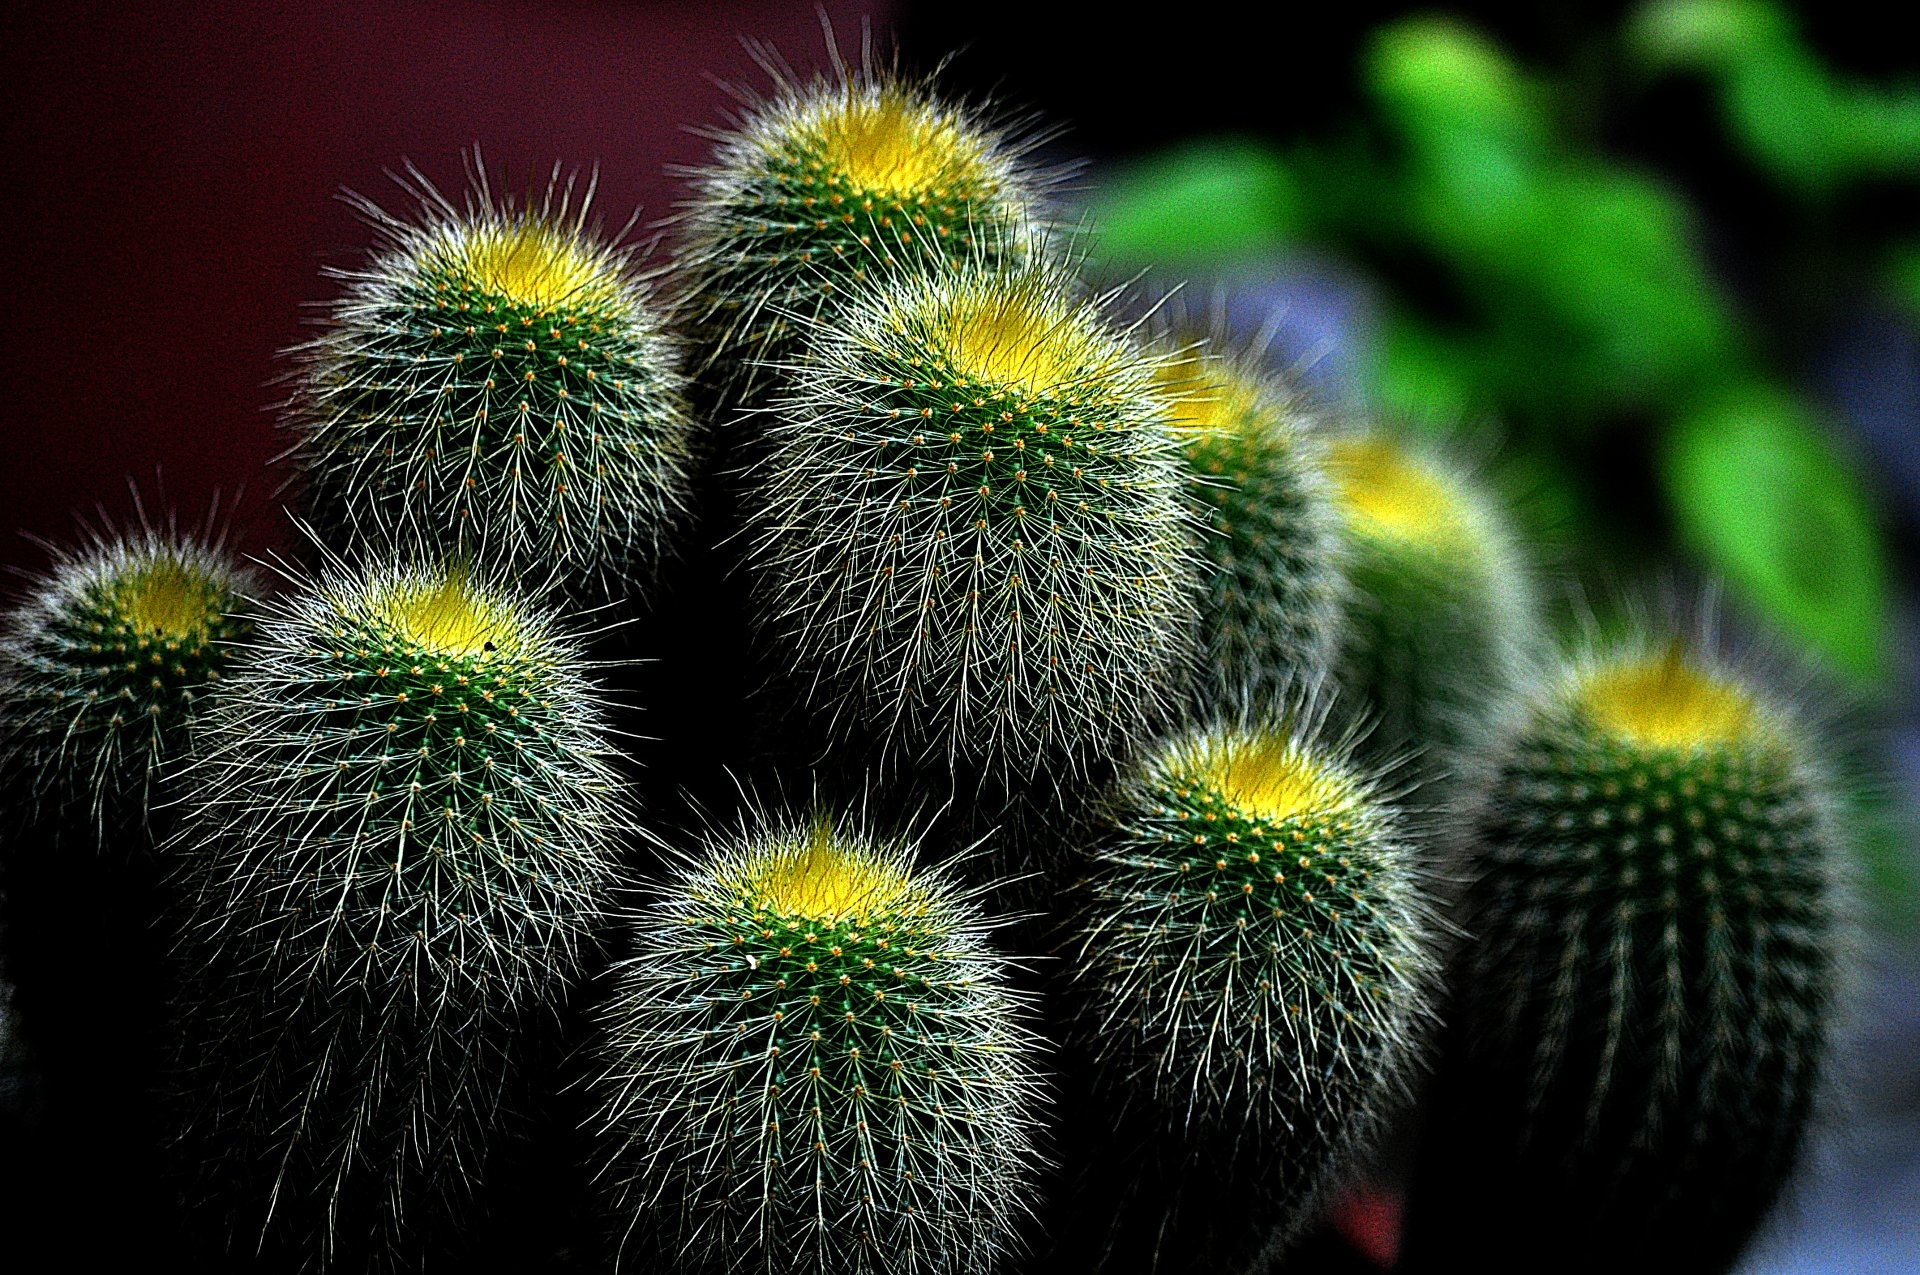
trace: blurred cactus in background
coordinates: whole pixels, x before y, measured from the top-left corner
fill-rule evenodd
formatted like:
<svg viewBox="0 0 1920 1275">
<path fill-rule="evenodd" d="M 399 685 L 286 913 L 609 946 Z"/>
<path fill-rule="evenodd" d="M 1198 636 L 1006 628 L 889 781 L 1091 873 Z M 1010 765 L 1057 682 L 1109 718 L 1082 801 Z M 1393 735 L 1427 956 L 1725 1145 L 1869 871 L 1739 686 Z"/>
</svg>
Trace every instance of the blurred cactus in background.
<svg viewBox="0 0 1920 1275">
<path fill-rule="evenodd" d="M 1567 662 L 1535 689 L 1517 720 L 1491 744 L 1487 781 L 1458 835 L 1474 856 L 1464 923 L 1471 936 L 1454 977 L 1453 1050 L 1437 1092 L 1409 1259 L 1444 1270 L 1467 1260 L 1601 1272 L 1648 1264 L 1705 1272 L 1729 1269 L 1780 1189 L 1803 1141 L 1829 1046 L 1846 931 L 1842 813 L 1819 736 L 1775 695 L 1697 642 L 1642 633 Z M 1502 1224 L 1488 1226 L 1487 1200 L 1501 1200 Z"/>
</svg>

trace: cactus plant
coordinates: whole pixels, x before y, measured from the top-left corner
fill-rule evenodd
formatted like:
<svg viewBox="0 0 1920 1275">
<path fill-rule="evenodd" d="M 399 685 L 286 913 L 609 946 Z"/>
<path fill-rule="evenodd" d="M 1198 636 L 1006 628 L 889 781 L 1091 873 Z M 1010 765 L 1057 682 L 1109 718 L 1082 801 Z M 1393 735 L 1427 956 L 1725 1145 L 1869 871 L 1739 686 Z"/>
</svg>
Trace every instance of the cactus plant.
<svg viewBox="0 0 1920 1275">
<path fill-rule="evenodd" d="M 781 74 L 772 96 L 754 101 L 720 142 L 712 165 L 695 175 L 697 194 L 685 219 L 681 260 L 690 283 L 687 322 L 699 351 L 696 376 L 727 406 L 753 401 L 773 381 L 769 364 L 792 357 L 797 336 L 879 278 L 937 272 L 951 257 L 1020 260 L 1031 247 L 1036 201 L 1046 182 L 1025 160 L 1031 144 L 998 127 L 984 112 L 938 99 L 928 86 L 883 70 L 841 68 L 838 78 L 802 82 Z"/>
<path fill-rule="evenodd" d="M 1329 440 L 1328 465 L 1346 534 L 1352 585 L 1339 664 L 1341 683 L 1376 722 L 1367 750 L 1382 759 L 1417 751 L 1429 776 L 1449 768 L 1460 744 L 1479 739 L 1510 703 L 1536 656 L 1540 622 L 1531 578 L 1506 517 L 1477 477 L 1436 451 L 1382 429 L 1352 432 Z"/>
<path fill-rule="evenodd" d="M 482 176 L 461 208 L 420 179 L 413 184 L 419 216 L 407 221 L 357 201 L 382 241 L 363 270 L 340 273 L 346 291 L 329 309 L 322 336 L 301 349 L 299 388 L 288 409 L 296 462 L 306 477 L 305 507 L 325 543 L 341 554 L 365 552 L 384 557 L 466 553 L 534 584 L 553 577 L 582 597 L 616 598 L 653 570 L 687 499 L 691 431 L 676 348 L 637 275 L 634 252 L 598 238 L 586 221 L 592 194 L 574 203 L 570 184 L 551 184 L 539 206 L 494 201 Z"/>
<path fill-rule="evenodd" d="M 1250 351 L 1213 355 L 1198 341 L 1168 334 L 1177 354 L 1160 364 L 1160 376 L 1198 493 L 1207 506 L 1210 525 L 1203 547 L 1212 566 L 1200 611 L 1206 646 L 1193 698 L 1204 709 L 1229 704 L 1254 712 L 1278 711 L 1291 687 L 1317 683 L 1331 672 L 1346 589 L 1342 538 L 1321 450 L 1304 404 L 1294 389 L 1264 371 Z"/>
<path fill-rule="evenodd" d="M 769 455 L 756 468 L 749 508 L 751 590 L 764 643 L 790 670 L 794 696 L 837 741 L 876 736 L 887 758 L 934 758 L 972 771 L 1011 774 L 1040 789 L 1134 738 L 1180 690 L 1198 590 L 1184 479 L 1164 404 L 1152 389 L 1154 365 L 1052 266 L 1009 268 L 972 262 L 938 277 L 895 280 L 818 332 L 777 408 Z"/>
<path fill-rule="evenodd" d="M 819 1270 L 853 1274 L 988 1273 L 1016 1247 L 1016 1225 L 1031 1206 L 1038 1090 L 1037 1042 L 1027 1026 L 1027 999 L 1009 985 L 1007 964 L 988 946 L 986 925 L 945 872 L 916 864 L 910 844 L 883 842 L 822 814 L 809 821 L 756 818 L 737 835 L 714 838 L 642 914 L 615 993 L 604 1010 L 603 1070 L 596 1081 L 617 1207 L 631 1238 L 640 1236 L 675 1269 L 702 1272 Z"/>
<path fill-rule="evenodd" d="M 1376 777 L 1352 761 L 1348 746 L 1321 738 L 1319 710 L 1307 707 L 1291 723 L 1189 729 L 1161 742 L 1117 787 L 1093 851 L 1068 954 L 1073 1053 L 1086 1059 L 1095 1118 L 1118 1129 L 1084 1178 L 1059 1243 L 1093 1270 L 1243 1271 L 1285 1249 L 1406 1088 L 1420 1061 L 1441 932 L 1402 822 Z"/>
<path fill-rule="evenodd" d="M 187 731 L 229 658 L 229 644 L 249 633 L 251 580 L 217 541 L 145 527 L 135 534 L 98 533 L 79 551 L 58 550 L 50 572 L 35 581 L 29 598 L 11 614 L 0 650 L 0 722 L 13 797 L 47 804 L 55 821 L 82 819 L 91 827 L 85 840 L 129 854 L 144 842 L 157 777 L 185 748 Z"/>
<path fill-rule="evenodd" d="M 1505 1252 L 1517 1265 L 1612 1271 L 1638 1265 L 1704 1271 L 1728 1268 L 1778 1192 L 1802 1144 L 1828 1048 L 1837 983 L 1839 830 L 1832 784 L 1815 763 L 1824 754 L 1804 723 L 1756 680 L 1699 643 L 1641 638 L 1575 658 L 1535 692 L 1496 749 L 1488 788 L 1464 832 L 1477 850 L 1466 925 L 1475 937 L 1458 966 L 1458 1051 L 1435 1105 L 1444 1118 L 1429 1156 L 1437 1205 L 1411 1238 L 1435 1265 Z M 1443 1192 L 1466 1178 L 1482 1214 Z M 1496 1200 L 1500 1221 L 1483 1213 Z"/>
<path fill-rule="evenodd" d="M 185 753 L 230 660 L 229 644 L 247 635 L 255 580 L 230 559 L 218 535 L 145 524 L 133 531 L 99 530 L 77 547 L 61 550 L 7 618 L 0 659 L 0 995 L 13 994 L 13 1006 L 0 1008 L 0 1038 L 16 1027 L 33 1083 L 0 1095 L 0 1106 L 32 1096 L 34 1120 L 0 1112 L 2 1157 L 23 1179 L 1 1170 L 11 1196 L 33 1165 L 33 1189 L 6 1203 L 28 1211 L 37 1192 L 52 1205 L 93 1189 L 113 1194 L 117 1219 L 163 1245 L 172 1202 L 161 1187 L 161 1123 L 150 1097 L 165 1066 L 160 1045 L 166 941 L 159 919 L 166 897 L 155 847 L 168 833 L 171 769 Z"/>
<path fill-rule="evenodd" d="M 533 1018 L 565 1002 L 619 876 L 620 837 L 630 823 L 611 767 L 603 702 L 579 650 L 552 615 L 515 592 L 458 566 L 353 569 L 331 562 L 314 582 L 266 609 L 183 781 L 187 802 L 180 852 L 192 898 L 181 945 L 194 979 L 181 999 L 180 1039 L 198 1109 L 186 1115 L 238 1243 L 256 1239 L 298 1263 L 322 1265 L 369 1238 L 401 1255 L 408 1210 L 433 1191 L 461 1189 L 483 1158 L 514 1052 Z"/>
</svg>

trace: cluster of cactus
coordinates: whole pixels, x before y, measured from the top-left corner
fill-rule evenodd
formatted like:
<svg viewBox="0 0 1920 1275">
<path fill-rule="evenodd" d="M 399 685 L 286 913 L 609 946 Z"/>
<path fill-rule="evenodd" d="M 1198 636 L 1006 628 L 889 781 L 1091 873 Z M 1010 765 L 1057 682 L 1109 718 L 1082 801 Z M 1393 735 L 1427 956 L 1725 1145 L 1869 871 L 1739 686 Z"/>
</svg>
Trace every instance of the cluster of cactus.
<svg viewBox="0 0 1920 1275">
<path fill-rule="evenodd" d="M 718 145 L 655 293 L 562 182 L 525 206 L 476 190 L 458 207 L 415 178 L 416 220 L 361 205 L 381 240 L 301 357 L 288 415 L 316 562 L 283 570 L 276 595 L 206 545 L 145 533 L 62 559 L 3 644 L 8 783 L 49 821 L 126 839 L 167 878 L 148 923 L 171 943 L 172 1155 L 217 1250 L 292 1268 L 414 1266 L 483 1207 L 486 1179 L 515 1154 L 512 1116 L 545 1086 L 580 1093 L 582 1151 L 553 1191 L 597 1190 L 611 1254 L 629 1268 L 988 1275 L 1030 1260 L 1099 1271 L 1254 1271 L 1282 1261 L 1427 1089 L 1477 1123 L 1427 1140 L 1409 1252 L 1454 1265 L 1514 1236 L 1513 1209 L 1583 1237 L 1584 1253 L 1735 1255 L 1791 1169 L 1821 1078 L 1839 969 L 1841 824 L 1818 736 L 1709 641 L 1662 638 L 1554 656 L 1519 542 L 1480 475 L 1441 448 L 1311 403 L 1246 349 L 1121 309 L 1080 281 L 1022 141 L 899 74 L 843 67 L 835 79 L 780 82 Z M 738 570 L 675 601 L 737 600 L 752 628 L 757 720 L 805 750 L 776 760 L 777 794 L 741 779 L 739 819 L 682 817 L 623 762 L 613 705 L 626 667 L 578 615 L 612 601 L 637 616 L 659 605 L 659 566 L 695 540 L 732 546 Z M 723 491 L 733 526 L 695 520 L 702 486 Z M 674 671 L 694 697 L 737 668 Z M 1513 1238 L 1513 1261 L 1544 1266 L 1567 1255 Z M 995 918 L 1012 884 L 1032 914 Z"/>
</svg>

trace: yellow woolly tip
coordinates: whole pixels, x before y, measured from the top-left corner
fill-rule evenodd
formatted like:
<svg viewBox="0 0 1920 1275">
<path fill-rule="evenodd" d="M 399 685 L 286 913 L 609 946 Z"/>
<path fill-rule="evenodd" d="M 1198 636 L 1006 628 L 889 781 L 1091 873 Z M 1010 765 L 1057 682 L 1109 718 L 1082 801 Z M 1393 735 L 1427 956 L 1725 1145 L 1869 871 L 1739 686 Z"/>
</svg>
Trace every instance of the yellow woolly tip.
<svg viewBox="0 0 1920 1275">
<path fill-rule="evenodd" d="M 1343 778 L 1328 771 L 1302 749 L 1282 736 L 1266 735 L 1235 742 L 1211 755 L 1200 777 L 1226 801 L 1250 819 L 1267 824 L 1309 814 L 1324 814 L 1347 801 L 1351 790 Z"/>
<path fill-rule="evenodd" d="M 838 840 L 831 824 L 824 820 L 816 822 L 804 839 L 770 848 L 748 864 L 736 886 L 754 905 L 776 913 L 825 922 L 909 911 L 917 905 L 917 892 L 902 864 L 894 858 L 867 847 Z"/>
<path fill-rule="evenodd" d="M 514 637 L 513 617 L 505 606 L 474 588 L 463 572 L 455 571 L 436 581 L 403 583 L 376 600 L 373 610 L 377 619 L 393 629 L 404 640 L 436 655 L 470 657 L 509 645 Z"/>
<path fill-rule="evenodd" d="M 1436 545 L 1457 541 L 1463 525 L 1457 496 L 1446 480 L 1394 442 L 1380 437 L 1336 439 L 1328 447 L 1328 472 L 1350 524 L 1359 534 L 1417 544 Z"/>
<path fill-rule="evenodd" d="M 1743 688 L 1710 675 L 1687 663 L 1677 644 L 1660 657 L 1642 659 L 1599 669 L 1585 678 L 1575 697 L 1580 710 L 1601 730 L 1628 743 L 1648 748 L 1679 749 L 1727 744 L 1755 738 L 1762 730 L 1755 700 Z"/>
<path fill-rule="evenodd" d="M 831 103 L 813 123 L 814 143 L 824 167 L 856 188 L 876 196 L 894 198 L 935 193 L 955 183 L 977 185 L 989 181 L 984 143 L 934 107 L 895 91 L 883 91 L 875 97 L 849 95 Z"/>
<path fill-rule="evenodd" d="M 1170 408 L 1170 422 L 1177 431 L 1202 435 L 1226 432 L 1252 434 L 1267 423 L 1273 413 L 1266 409 L 1257 386 L 1224 366 L 1220 361 L 1190 354 L 1159 364 L 1154 371 L 1157 386 Z"/>
<path fill-rule="evenodd" d="M 568 230 L 529 217 L 459 227 L 448 234 L 438 253 L 438 267 L 471 281 L 477 288 L 529 307 L 548 308 L 579 297 L 590 290 L 603 290 L 613 281 L 607 262 Z"/>
<path fill-rule="evenodd" d="M 936 320 L 932 335 L 942 352 L 950 375 L 1035 396 L 1080 380 L 1090 373 L 1088 344 L 1075 317 L 1017 290 L 1002 294 L 984 288 L 961 295 Z"/>
<path fill-rule="evenodd" d="M 225 591 L 216 580 L 173 557 L 162 557 L 135 568 L 112 588 L 111 610 L 138 633 L 174 638 L 189 638 L 206 632 L 220 616 Z"/>
</svg>

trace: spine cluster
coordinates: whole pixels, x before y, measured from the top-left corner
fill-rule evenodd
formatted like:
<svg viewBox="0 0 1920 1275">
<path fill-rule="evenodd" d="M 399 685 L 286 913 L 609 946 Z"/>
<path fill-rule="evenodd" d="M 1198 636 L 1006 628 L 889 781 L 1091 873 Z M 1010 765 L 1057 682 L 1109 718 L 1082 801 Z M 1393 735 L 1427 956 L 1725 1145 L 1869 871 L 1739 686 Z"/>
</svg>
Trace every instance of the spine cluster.
<svg viewBox="0 0 1920 1275">
<path fill-rule="evenodd" d="M 1482 739 L 1511 703 L 1537 655 L 1539 618 L 1531 578 L 1503 513 L 1474 477 L 1437 453 L 1384 431 L 1346 433 L 1329 441 L 1328 466 L 1346 534 L 1352 588 L 1339 664 L 1342 685 L 1373 717 L 1370 750 L 1385 759 L 1416 752 L 1429 774 L 1446 770 L 1462 745 Z"/>
<path fill-rule="evenodd" d="M 1345 549 L 1321 443 L 1300 397 L 1246 354 L 1222 356 L 1190 341 L 1158 368 L 1195 491 L 1206 508 L 1209 532 L 1201 539 L 1209 566 L 1200 613 L 1205 645 L 1193 699 L 1200 714 L 1220 704 L 1257 712 L 1278 712 L 1293 688 L 1321 683 L 1332 673 L 1346 595 Z"/>
<path fill-rule="evenodd" d="M 180 758 L 195 720 L 224 673 L 233 643 L 249 634 L 253 580 L 217 546 L 192 538 L 148 529 L 135 535 L 101 536 L 82 550 L 59 552 L 51 571 L 36 581 L 26 602 L 11 613 L 0 649 L 0 747 L 13 800 L 47 806 L 49 819 L 76 811 L 92 825 L 95 842 L 143 838 L 162 767 Z"/>
<path fill-rule="evenodd" d="M 595 1083 L 620 1213 L 631 1222 L 633 1244 L 659 1252 L 673 1268 L 702 1272 L 972 1273 L 993 1270 L 1016 1248 L 1016 1226 L 1032 1204 L 1040 1069 L 1028 1009 L 965 895 L 943 872 L 916 865 L 909 848 L 821 819 L 768 823 L 708 843 L 642 915 L 618 987 L 604 1011 L 603 1068 Z"/>
</svg>

